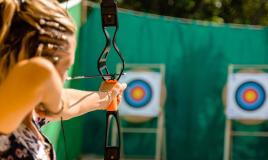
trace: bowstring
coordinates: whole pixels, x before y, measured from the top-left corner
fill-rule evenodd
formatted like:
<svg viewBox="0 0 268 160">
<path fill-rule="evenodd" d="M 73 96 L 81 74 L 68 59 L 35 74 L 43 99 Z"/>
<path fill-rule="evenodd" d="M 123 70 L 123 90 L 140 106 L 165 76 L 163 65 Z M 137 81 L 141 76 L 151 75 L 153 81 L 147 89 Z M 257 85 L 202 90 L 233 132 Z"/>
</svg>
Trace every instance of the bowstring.
<svg viewBox="0 0 268 160">
<path fill-rule="evenodd" d="M 67 144 L 65 132 L 64 127 L 63 118 L 61 115 L 60 119 L 61 117 L 60 121 L 61 127 L 61 131 L 63 136 L 64 150 L 65 160 L 69 160 L 67 149 Z M 66 1 L 66 5 L 65 8 L 67 12 L 68 9 L 68 4 L 69 0 Z"/>
</svg>

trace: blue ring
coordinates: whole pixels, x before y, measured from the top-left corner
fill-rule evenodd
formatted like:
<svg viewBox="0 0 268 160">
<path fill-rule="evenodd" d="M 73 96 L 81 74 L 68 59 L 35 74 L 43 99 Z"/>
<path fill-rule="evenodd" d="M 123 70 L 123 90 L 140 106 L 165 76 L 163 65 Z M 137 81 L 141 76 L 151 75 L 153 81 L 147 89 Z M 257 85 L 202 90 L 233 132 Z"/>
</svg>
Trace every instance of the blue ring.
<svg viewBox="0 0 268 160">
<path fill-rule="evenodd" d="M 249 111 L 254 111 L 258 109 L 263 105 L 265 101 L 266 95 L 264 88 L 258 83 L 253 81 L 249 81 L 240 85 L 237 89 L 235 95 L 236 102 L 238 106 L 244 110 Z M 252 89 L 256 91 L 258 95 L 256 102 L 252 103 L 253 104 L 248 103 L 243 99 L 243 95 L 246 90 L 249 90 L 247 89 Z"/>
<path fill-rule="evenodd" d="M 136 108 L 141 108 L 147 105 L 151 100 L 153 95 L 151 86 L 145 81 L 140 79 L 136 79 L 128 83 L 128 86 L 125 91 L 123 95 L 126 102 L 129 106 Z M 139 101 L 136 100 L 131 97 L 131 92 L 134 88 L 138 87 L 136 86 L 143 88 L 143 89 L 145 92 L 145 96 Z"/>
</svg>

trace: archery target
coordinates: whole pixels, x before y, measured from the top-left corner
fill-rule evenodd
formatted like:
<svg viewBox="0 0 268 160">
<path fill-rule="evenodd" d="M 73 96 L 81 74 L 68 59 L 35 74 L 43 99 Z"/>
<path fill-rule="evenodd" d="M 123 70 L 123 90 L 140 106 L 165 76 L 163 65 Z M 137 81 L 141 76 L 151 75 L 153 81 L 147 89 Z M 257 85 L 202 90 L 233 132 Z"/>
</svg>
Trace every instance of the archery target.
<svg viewBox="0 0 268 160">
<path fill-rule="evenodd" d="M 160 110 L 160 104 L 161 78 L 162 78 L 160 73 L 159 72 L 147 71 L 128 71 L 126 75 L 126 76 L 121 77 L 120 82 L 124 82 L 128 85 L 124 92 L 122 100 L 119 109 L 119 111 L 121 115 L 141 116 L 146 116 L 153 117 L 158 115 Z"/>
<path fill-rule="evenodd" d="M 266 100 L 267 96 L 266 92 L 268 91 L 268 74 L 264 73 L 255 74 L 247 73 L 237 73 L 233 74 L 230 74 L 228 78 L 227 91 L 227 117 L 231 119 L 256 119 L 254 120 L 263 119 L 267 119 L 268 117 L 268 105 Z"/>
<path fill-rule="evenodd" d="M 148 104 L 149 104 L 151 100 L 153 95 L 152 90 L 152 88 L 149 83 L 144 80 L 140 79 L 136 79 L 134 80 L 129 82 L 128 85 L 128 86 L 124 93 L 124 99 L 128 105 L 136 108 L 140 108 L 144 107 Z"/>
<path fill-rule="evenodd" d="M 249 111 L 253 111 L 258 109 L 262 106 L 265 101 L 265 98 L 266 94 L 264 89 L 260 83 L 252 81 L 248 81 L 243 83 L 236 89 L 236 92 L 235 97 L 237 105 L 243 109 L 244 110 Z"/>
</svg>

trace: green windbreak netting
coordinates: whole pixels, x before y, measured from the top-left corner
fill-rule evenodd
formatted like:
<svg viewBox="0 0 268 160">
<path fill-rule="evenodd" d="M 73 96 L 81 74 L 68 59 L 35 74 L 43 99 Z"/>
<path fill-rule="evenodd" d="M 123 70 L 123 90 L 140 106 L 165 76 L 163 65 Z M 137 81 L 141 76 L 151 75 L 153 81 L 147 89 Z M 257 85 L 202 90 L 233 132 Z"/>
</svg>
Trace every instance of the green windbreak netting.
<svg viewBox="0 0 268 160">
<path fill-rule="evenodd" d="M 166 73 L 165 80 L 167 88 L 167 99 L 165 107 L 166 119 L 167 156 L 169 160 L 194 160 L 198 159 L 205 160 L 219 160 L 223 158 L 225 118 L 222 98 L 222 90 L 227 80 L 227 68 L 229 64 L 268 64 L 268 40 L 267 29 L 248 26 L 222 25 L 216 25 L 209 23 L 194 21 L 185 21 L 176 19 L 140 14 L 121 10 L 119 14 L 119 23 L 120 27 L 117 38 L 118 45 L 127 63 L 162 63 L 166 65 Z M 105 112 L 97 111 L 64 123 L 67 137 L 67 150 L 70 157 L 77 157 L 82 154 L 103 154 L 103 150 L 105 127 Z M 100 9 L 96 7 L 91 9 L 86 24 L 80 29 L 78 52 L 73 70 L 73 75 L 97 75 L 97 60 L 105 44 L 105 39 L 101 27 Z M 232 140 L 234 145 L 232 157 L 236 160 L 268 159 L 268 138 L 237 137 Z M 150 135 L 139 136 L 129 135 L 124 141 L 125 149 L 128 154 L 138 154 L 151 155 L 154 151 L 154 137 Z M 87 80 L 73 81 L 70 87 L 86 90 L 97 90 L 102 79 L 89 79 Z M 233 129 L 240 130 L 268 130 L 267 123 L 256 126 L 247 126 L 236 122 Z M 63 147 L 59 145 L 58 155 L 63 155 Z M 111 66 L 118 62 L 111 57 Z M 147 126 L 154 125 L 153 122 L 148 122 Z M 58 141 L 62 145 L 62 137 Z"/>
</svg>

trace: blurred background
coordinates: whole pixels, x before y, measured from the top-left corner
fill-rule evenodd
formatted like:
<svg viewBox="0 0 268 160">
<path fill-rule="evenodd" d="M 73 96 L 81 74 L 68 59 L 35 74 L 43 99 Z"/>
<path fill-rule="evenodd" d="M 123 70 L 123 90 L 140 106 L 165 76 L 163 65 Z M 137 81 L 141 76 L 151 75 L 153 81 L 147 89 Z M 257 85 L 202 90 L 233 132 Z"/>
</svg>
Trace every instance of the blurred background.
<svg viewBox="0 0 268 160">
<path fill-rule="evenodd" d="M 210 21 L 218 23 L 236 23 L 240 24 L 263 25 L 267 25 L 268 21 L 267 18 L 268 6 L 268 2 L 265 0 L 152 0 L 148 1 L 140 0 L 118 0 L 118 6 L 122 8 L 138 11 L 173 17 L 185 18 L 197 20 L 203 20 Z M 100 2 L 97 0 L 92 0 L 92 2 Z M 61 3 L 67 0 L 59 0 Z"/>
<path fill-rule="evenodd" d="M 123 159 L 137 159 L 200 160 L 219 160 L 223 159 L 244 160 L 268 160 L 268 141 L 267 137 L 268 125 L 265 118 L 257 121 L 253 118 L 247 121 L 239 120 L 231 120 L 227 118 L 225 113 L 227 93 L 225 89 L 228 79 L 228 67 L 232 64 L 252 66 L 265 66 L 268 62 L 268 31 L 266 26 L 268 22 L 268 0 L 262 0 L 145 0 L 118 0 L 118 11 L 119 29 L 117 37 L 117 44 L 127 64 L 136 64 L 136 66 L 153 66 L 157 64 L 164 66 L 164 70 L 152 69 L 162 75 L 161 83 L 158 87 L 161 101 L 158 106 L 160 110 L 158 115 L 145 120 L 140 123 L 121 118 L 122 128 L 134 128 L 138 130 L 144 128 L 156 128 L 158 134 L 151 133 L 147 134 L 125 133 L 123 137 Z M 59 123 L 54 123 L 45 127 L 43 131 L 55 145 L 58 159 L 65 160 L 64 149 L 70 159 L 103 159 L 105 124 L 105 111 L 96 111 L 64 122 L 64 129 L 66 140 L 66 150 L 64 143 L 64 137 Z M 105 38 L 102 31 L 99 1 L 68 0 L 68 1 L 61 1 L 62 5 L 68 9 L 78 26 L 77 37 L 78 43 L 75 63 L 69 72 L 69 76 L 88 75 L 98 75 L 97 61 L 105 44 Z M 66 87 L 88 90 L 97 90 L 102 80 L 98 79 L 85 79 L 65 82 Z M 109 66 L 115 70 L 119 60 L 112 56 Z M 156 154 L 158 141 L 160 141 L 160 154 Z M 235 134 L 235 131 L 240 131 L 248 134 Z M 159 116 L 163 124 L 159 126 Z M 268 107 L 265 102 L 262 107 Z M 266 69 L 261 71 L 266 73 Z"/>
</svg>

